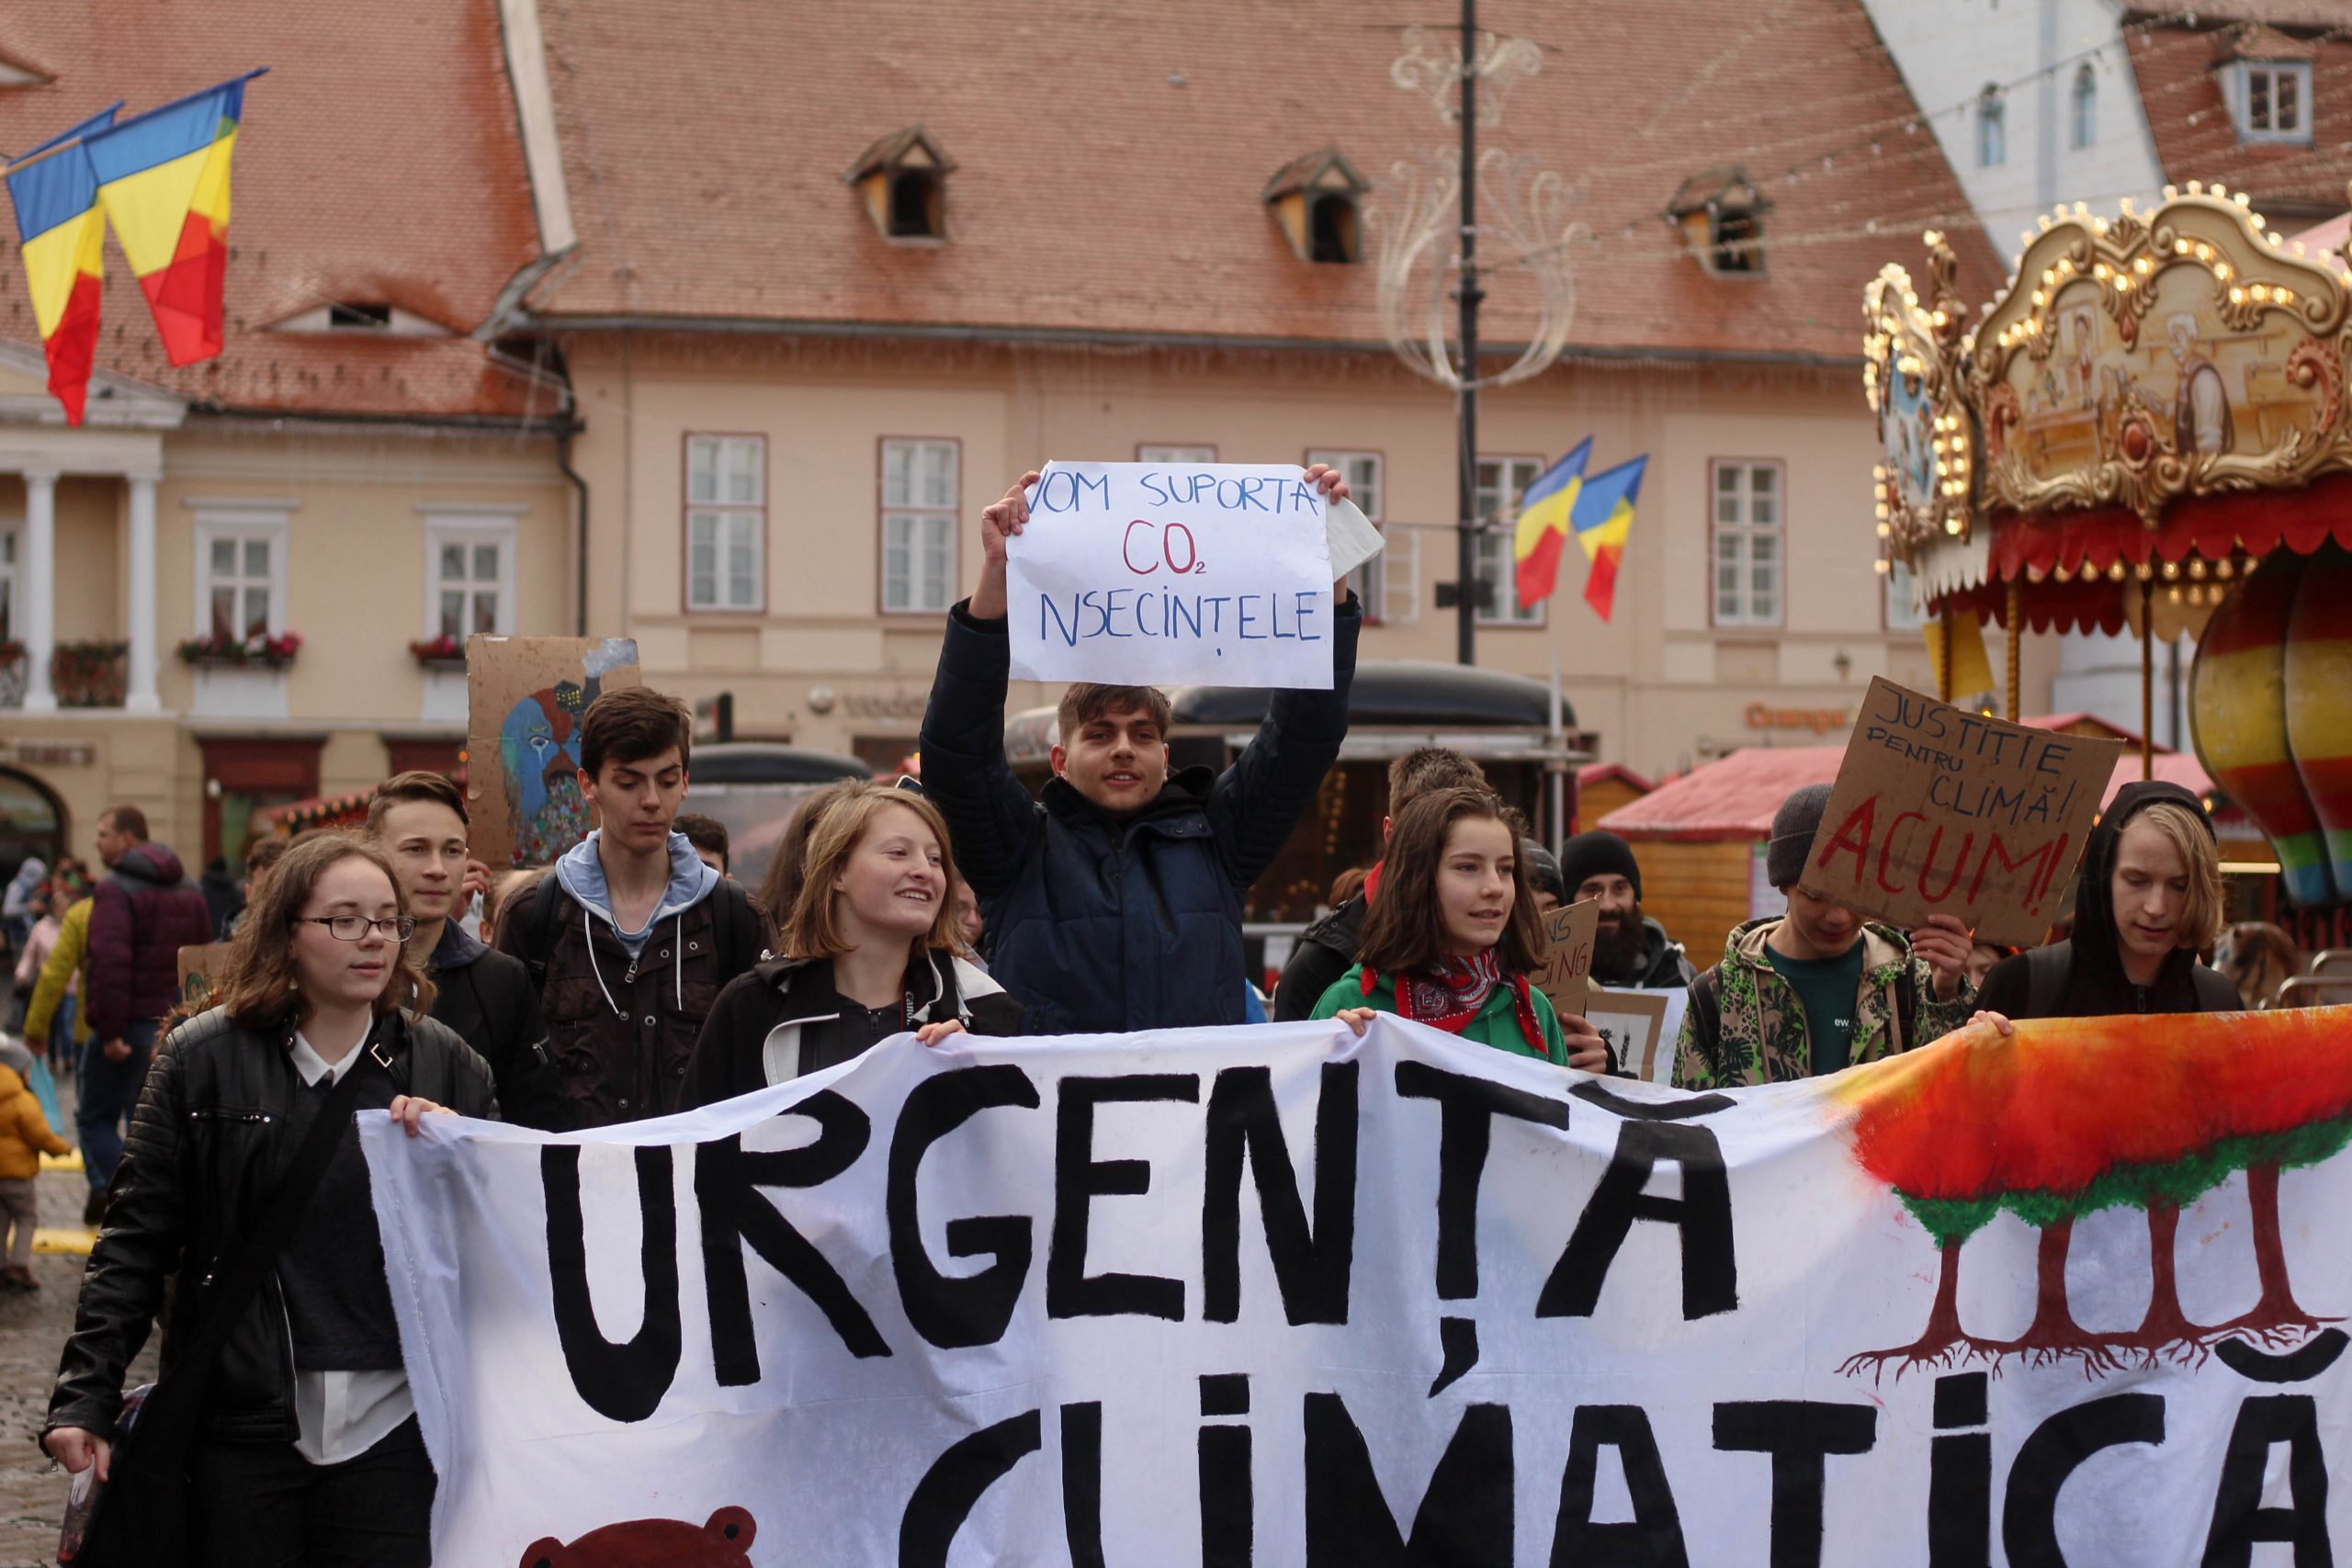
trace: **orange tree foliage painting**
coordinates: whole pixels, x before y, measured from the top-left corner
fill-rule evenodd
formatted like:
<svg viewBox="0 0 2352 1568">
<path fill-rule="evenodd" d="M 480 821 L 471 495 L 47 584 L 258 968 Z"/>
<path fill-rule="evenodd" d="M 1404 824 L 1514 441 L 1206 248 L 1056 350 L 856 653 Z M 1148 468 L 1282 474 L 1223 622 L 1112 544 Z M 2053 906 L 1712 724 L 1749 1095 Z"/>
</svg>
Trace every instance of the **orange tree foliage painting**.
<svg viewBox="0 0 2352 1568">
<path fill-rule="evenodd" d="M 2285 1345 L 2322 1324 L 2295 1301 L 2280 1230 L 2278 1191 L 2281 1170 L 2323 1161 L 2352 1142 L 2352 1008 L 2161 1018 L 2122 1017 L 2020 1022 L 2010 1038 L 1973 1029 L 1850 1078 L 1833 1091 L 1854 1105 L 1855 1158 L 1893 1189 L 1941 1249 L 1938 1287 L 1926 1329 L 1915 1344 L 1852 1358 L 1845 1371 L 2025 1357 L 2040 1362 L 2079 1356 L 2088 1370 L 2119 1368 L 2127 1355 L 2150 1364 L 2165 1353 L 2191 1359 L 2233 1336 Z M 2245 1172 L 2260 1295 L 2250 1311 L 2222 1325 L 2191 1323 L 2178 1300 L 2174 1243 L 2181 1208 L 2239 1170 Z M 2064 1276 L 2075 1220 L 2098 1209 L 2126 1204 L 2145 1212 L 2154 1262 L 2149 1308 L 2132 1331 L 2092 1334 L 2074 1320 Z M 2039 1230 L 2035 1315 L 2019 1338 L 1997 1341 L 1969 1334 L 1960 1321 L 1958 1287 L 1962 1243 L 2005 1208 Z"/>
</svg>

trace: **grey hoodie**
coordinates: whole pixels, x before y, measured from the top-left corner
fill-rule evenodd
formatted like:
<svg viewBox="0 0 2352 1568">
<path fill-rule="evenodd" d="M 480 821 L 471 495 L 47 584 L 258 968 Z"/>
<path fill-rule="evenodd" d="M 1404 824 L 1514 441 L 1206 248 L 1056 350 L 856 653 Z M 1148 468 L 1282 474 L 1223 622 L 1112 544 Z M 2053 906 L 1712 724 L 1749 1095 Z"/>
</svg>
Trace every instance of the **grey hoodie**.
<svg viewBox="0 0 2352 1568">
<path fill-rule="evenodd" d="M 625 931 L 612 914 L 609 889 L 597 848 L 602 831 L 594 830 L 557 862 L 554 874 L 560 886 L 585 909 L 605 919 L 633 959 L 640 954 L 652 931 L 665 919 L 688 909 L 711 896 L 722 878 L 698 858 L 684 835 L 673 831 L 668 838 L 672 877 L 655 911 L 640 931 Z"/>
</svg>

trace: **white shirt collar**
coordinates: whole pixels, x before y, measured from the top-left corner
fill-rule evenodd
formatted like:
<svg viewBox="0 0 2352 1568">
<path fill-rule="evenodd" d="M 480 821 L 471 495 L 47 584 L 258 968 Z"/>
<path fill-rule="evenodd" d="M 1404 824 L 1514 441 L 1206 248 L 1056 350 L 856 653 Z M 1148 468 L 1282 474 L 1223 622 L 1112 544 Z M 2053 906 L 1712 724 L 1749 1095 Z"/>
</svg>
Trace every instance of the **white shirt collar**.
<svg viewBox="0 0 2352 1568">
<path fill-rule="evenodd" d="M 294 1037 L 291 1052 L 292 1064 L 305 1085 L 314 1087 L 322 1077 L 335 1083 L 359 1061 L 366 1049 L 365 1042 L 349 1052 L 337 1063 L 331 1065 L 314 1049 L 304 1035 L 298 1031 Z"/>
</svg>

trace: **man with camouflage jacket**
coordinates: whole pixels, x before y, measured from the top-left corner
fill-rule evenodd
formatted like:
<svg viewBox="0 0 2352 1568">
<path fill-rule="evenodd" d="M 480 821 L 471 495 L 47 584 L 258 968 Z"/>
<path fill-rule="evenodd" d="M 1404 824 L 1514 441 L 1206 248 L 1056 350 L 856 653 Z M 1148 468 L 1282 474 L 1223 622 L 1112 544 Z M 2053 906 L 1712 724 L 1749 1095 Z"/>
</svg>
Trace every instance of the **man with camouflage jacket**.
<svg viewBox="0 0 2352 1568">
<path fill-rule="evenodd" d="M 1891 1055 L 1962 1027 L 1971 1016 L 1974 993 L 1965 976 L 1970 933 L 1955 918 L 1939 915 L 1908 936 L 1805 893 L 1797 886 L 1830 791 L 1818 784 L 1792 794 L 1775 816 L 1766 869 L 1789 900 L 1789 913 L 1750 921 L 1732 931 L 1722 962 L 1693 982 L 1678 1043 L 1676 1084 L 1692 1089 L 1727 1089 L 1806 1077 Z"/>
</svg>

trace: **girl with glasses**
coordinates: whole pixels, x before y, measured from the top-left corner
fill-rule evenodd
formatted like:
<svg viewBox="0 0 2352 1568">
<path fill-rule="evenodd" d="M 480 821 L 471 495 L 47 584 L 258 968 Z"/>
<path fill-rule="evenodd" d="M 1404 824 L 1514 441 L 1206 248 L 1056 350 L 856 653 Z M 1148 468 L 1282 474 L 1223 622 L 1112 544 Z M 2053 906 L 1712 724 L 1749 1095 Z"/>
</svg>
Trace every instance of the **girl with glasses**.
<svg viewBox="0 0 2352 1568">
<path fill-rule="evenodd" d="M 173 1392 L 176 1351 L 203 1337 L 220 1280 L 251 1267 L 244 1245 L 345 1077 L 357 1074 L 353 1108 L 387 1110 L 413 1136 L 425 1113 L 496 1114 L 489 1068 L 454 1032 L 393 1000 L 432 994 L 401 946 L 412 926 L 389 861 L 368 840 L 326 833 L 301 840 L 279 861 L 239 931 L 209 1009 L 171 1030 L 148 1073 L 104 1225 L 92 1253 L 41 1443 L 67 1470 L 107 1472 L 125 1373 L 173 1285 L 158 1399 Z M 202 1391 L 187 1460 L 191 1516 L 184 1525 L 191 1562 L 206 1564 L 325 1562 L 359 1565 L 426 1564 L 434 1477 L 410 1400 L 368 1177 L 355 1129 L 346 1117 L 257 1291 L 240 1304 L 218 1355 L 187 1373 Z"/>
</svg>

